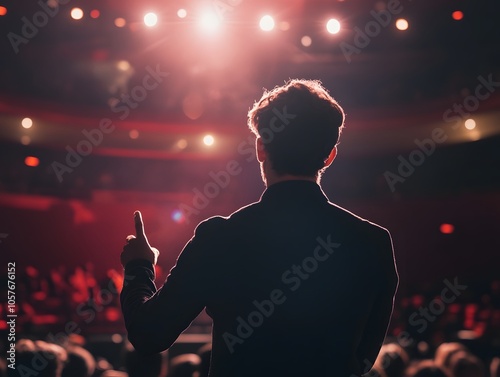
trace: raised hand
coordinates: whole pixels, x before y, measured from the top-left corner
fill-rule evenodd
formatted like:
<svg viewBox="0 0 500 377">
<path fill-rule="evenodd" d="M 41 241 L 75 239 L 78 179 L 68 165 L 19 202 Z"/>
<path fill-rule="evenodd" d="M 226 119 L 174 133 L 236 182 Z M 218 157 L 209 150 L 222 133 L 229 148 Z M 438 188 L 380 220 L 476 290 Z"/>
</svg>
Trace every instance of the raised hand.
<svg viewBox="0 0 500 377">
<path fill-rule="evenodd" d="M 155 248 L 151 247 L 145 234 L 141 211 L 134 211 L 134 217 L 135 231 L 136 235 L 131 235 L 127 236 L 125 245 L 121 254 L 121 264 L 125 267 L 128 262 L 138 259 L 144 259 L 156 265 L 159 253 L 159 251 Z"/>
</svg>

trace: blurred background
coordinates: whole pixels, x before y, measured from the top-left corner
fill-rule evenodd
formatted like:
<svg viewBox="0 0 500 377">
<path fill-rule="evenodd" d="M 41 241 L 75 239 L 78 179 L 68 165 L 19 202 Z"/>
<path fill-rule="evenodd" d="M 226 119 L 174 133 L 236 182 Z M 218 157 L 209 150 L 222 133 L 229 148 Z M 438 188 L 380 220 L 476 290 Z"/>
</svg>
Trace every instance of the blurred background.
<svg viewBox="0 0 500 377">
<path fill-rule="evenodd" d="M 254 139 L 246 124 L 246 113 L 262 92 L 293 78 L 320 79 L 348 114 L 337 159 L 323 177 L 322 186 L 331 201 L 391 230 L 401 281 L 390 335 L 416 327 L 408 321 L 411 314 L 437 300 L 447 281 L 467 285 L 454 302 L 443 309 L 423 332 L 413 331 L 413 337 L 430 350 L 444 340 L 475 341 L 485 358 L 499 353 L 500 345 L 500 152 L 500 30 L 498 26 L 499 2 L 491 0 L 381 1 L 260 0 L 180 1 L 66 0 L 2 1 L 0 10 L 0 261 L 16 263 L 18 332 L 41 337 L 66 331 L 64 326 L 71 318 L 85 336 L 124 335 L 116 294 L 121 282 L 119 256 L 126 235 L 133 233 L 133 210 L 141 209 L 150 241 L 160 250 L 158 282 L 163 281 L 199 221 L 214 215 L 228 215 L 242 206 L 258 200 L 264 189 L 253 148 Z M 210 318 L 202 314 L 188 332 L 205 338 L 210 332 Z M 1 301 L 7 301 L 5 280 Z M 3 314 L 0 329 L 7 330 Z"/>
</svg>

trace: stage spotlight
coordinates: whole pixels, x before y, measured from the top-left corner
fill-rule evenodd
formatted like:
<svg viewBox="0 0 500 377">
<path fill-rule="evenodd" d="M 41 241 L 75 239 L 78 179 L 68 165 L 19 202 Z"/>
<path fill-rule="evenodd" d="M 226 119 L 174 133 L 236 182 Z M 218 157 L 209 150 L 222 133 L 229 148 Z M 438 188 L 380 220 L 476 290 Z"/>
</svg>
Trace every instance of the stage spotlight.
<svg viewBox="0 0 500 377">
<path fill-rule="evenodd" d="M 440 232 L 444 234 L 451 234 L 454 232 L 455 228 L 452 224 L 444 223 L 440 225 Z"/>
<path fill-rule="evenodd" d="M 326 26 L 327 30 L 330 34 L 335 34 L 339 33 L 341 27 L 340 23 L 337 19 L 331 18 L 333 19 L 329 19 Z"/>
<path fill-rule="evenodd" d="M 470 118 L 471 119 L 467 119 L 464 124 L 466 129 L 471 130 L 472 130 L 476 127 L 476 123 L 475 120 Z"/>
<path fill-rule="evenodd" d="M 7 14 L 7 8 L 3 6 L 0 6 L 0 16 L 3 16 Z"/>
<path fill-rule="evenodd" d="M 33 123 L 32 119 L 27 117 L 27 118 L 22 119 L 21 124 L 23 128 L 28 129 L 32 127 Z"/>
<path fill-rule="evenodd" d="M 408 21 L 405 19 L 401 19 L 403 18 L 396 20 L 396 28 L 401 31 L 404 31 L 408 29 L 409 25 Z"/>
<path fill-rule="evenodd" d="M 211 32 L 218 30 L 221 24 L 221 20 L 219 16 L 215 13 L 210 11 L 206 11 L 208 12 L 203 13 L 200 18 L 200 24 L 203 30 Z"/>
<path fill-rule="evenodd" d="M 80 8 L 73 8 L 71 11 L 71 16 L 74 20 L 78 20 L 82 19 L 84 14 L 83 15 L 83 10 Z"/>
<path fill-rule="evenodd" d="M 39 159 L 37 157 L 31 156 L 27 156 L 24 161 L 27 166 L 31 167 L 35 167 L 39 165 Z"/>
<path fill-rule="evenodd" d="M 187 15 L 187 11 L 184 9 L 179 9 L 177 12 L 177 16 L 180 18 L 185 18 Z"/>
<path fill-rule="evenodd" d="M 260 28 L 264 31 L 269 31 L 273 30 L 275 26 L 275 22 L 273 18 L 269 15 L 264 15 L 260 20 L 259 24 Z"/>
<path fill-rule="evenodd" d="M 205 135 L 203 139 L 203 143 L 207 146 L 212 146 L 214 144 L 215 140 L 213 136 L 208 134 L 209 135 Z"/>
<path fill-rule="evenodd" d="M 144 22 L 147 27 L 152 27 L 156 26 L 157 22 L 158 22 L 158 18 L 156 14 L 152 12 L 148 12 L 144 17 Z"/>
<path fill-rule="evenodd" d="M 452 13 L 452 18 L 457 21 L 462 20 L 464 16 L 463 12 L 457 10 Z"/>
<path fill-rule="evenodd" d="M 126 20 L 124 18 L 118 17 L 120 18 L 116 18 L 114 21 L 115 26 L 121 28 L 125 26 L 126 24 Z"/>
<path fill-rule="evenodd" d="M 312 38 L 306 35 L 301 38 L 301 44 L 305 47 L 309 47 L 312 43 Z"/>
</svg>

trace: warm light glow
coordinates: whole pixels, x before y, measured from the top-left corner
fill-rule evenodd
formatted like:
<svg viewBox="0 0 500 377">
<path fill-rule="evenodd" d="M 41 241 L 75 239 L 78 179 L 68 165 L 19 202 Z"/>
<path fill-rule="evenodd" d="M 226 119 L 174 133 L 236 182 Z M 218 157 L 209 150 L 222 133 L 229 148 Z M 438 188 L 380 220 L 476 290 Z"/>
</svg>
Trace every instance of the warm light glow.
<svg viewBox="0 0 500 377">
<path fill-rule="evenodd" d="M 118 344 L 122 342 L 123 340 L 123 336 L 119 334 L 116 333 L 111 336 L 111 338 L 112 342 L 116 344 Z"/>
<path fill-rule="evenodd" d="M 149 13 L 147 13 L 144 17 L 144 22 L 146 26 L 150 27 L 154 27 L 157 23 L 158 22 L 158 18 L 156 14 L 151 12 Z"/>
<path fill-rule="evenodd" d="M 100 15 L 100 11 L 96 9 L 93 9 L 90 13 L 90 17 L 95 19 L 99 17 Z"/>
<path fill-rule="evenodd" d="M 275 22 L 273 18 L 269 15 L 264 15 L 260 20 L 259 27 L 264 31 L 269 31 L 273 30 L 275 26 Z"/>
<path fill-rule="evenodd" d="M 312 44 L 312 40 L 311 37 L 310 37 L 306 35 L 301 38 L 301 43 L 304 47 L 308 47 Z"/>
<path fill-rule="evenodd" d="M 121 28 L 125 26 L 126 24 L 126 20 L 124 18 L 118 17 L 120 18 L 116 18 L 114 21 L 115 26 Z"/>
<path fill-rule="evenodd" d="M 7 8 L 3 6 L 0 6 L 0 16 L 3 16 L 7 14 Z"/>
<path fill-rule="evenodd" d="M 453 233 L 455 228 L 452 224 L 444 223 L 440 225 L 440 232 L 444 234 L 451 234 Z"/>
<path fill-rule="evenodd" d="M 139 136 L 139 132 L 136 130 L 134 129 L 129 132 L 129 137 L 132 139 L 137 139 Z"/>
<path fill-rule="evenodd" d="M 177 12 L 177 16 L 180 18 L 185 18 L 187 16 L 187 12 L 186 10 L 181 8 Z"/>
<path fill-rule="evenodd" d="M 396 19 L 396 24 L 395 24 L 397 29 L 403 31 L 407 30 L 409 26 L 409 24 L 407 20 L 402 18 L 397 20 Z"/>
<path fill-rule="evenodd" d="M 202 28 L 206 31 L 210 31 L 211 32 L 215 31 L 220 28 L 221 20 L 217 14 L 212 12 L 208 11 L 201 16 L 200 20 L 200 24 Z"/>
<path fill-rule="evenodd" d="M 180 149 L 184 149 L 186 148 L 188 144 L 186 140 L 184 139 L 180 139 L 176 144 L 176 146 Z"/>
<path fill-rule="evenodd" d="M 452 12 L 452 17 L 453 19 L 458 21 L 463 19 L 464 15 L 462 11 L 457 11 L 459 10 Z"/>
<path fill-rule="evenodd" d="M 74 20 L 78 20 L 82 19 L 84 14 L 82 9 L 80 8 L 73 8 L 71 11 L 71 16 Z"/>
<path fill-rule="evenodd" d="M 279 26 L 280 30 L 285 31 L 289 30 L 290 28 L 290 23 L 286 21 L 283 21 L 279 23 Z"/>
<path fill-rule="evenodd" d="M 28 129 L 32 127 L 33 123 L 32 119 L 27 117 L 22 120 L 21 124 L 23 128 Z"/>
<path fill-rule="evenodd" d="M 129 62 L 124 60 L 122 60 L 117 63 L 117 65 L 118 69 L 122 71 L 126 71 L 130 69 L 130 67 L 131 67 Z"/>
<path fill-rule="evenodd" d="M 329 19 L 326 26 L 327 30 L 330 34 L 335 34 L 339 33 L 341 27 L 340 22 L 336 19 L 332 19 L 334 18 L 330 19 Z"/>
<path fill-rule="evenodd" d="M 203 143 L 207 146 L 212 146 L 214 144 L 215 140 L 213 136 L 211 135 L 205 135 L 203 139 Z"/>
<path fill-rule="evenodd" d="M 27 135 L 23 135 L 21 138 L 21 144 L 25 145 L 29 145 L 31 142 L 31 138 Z"/>
<path fill-rule="evenodd" d="M 39 159 L 37 157 L 31 156 L 27 156 L 24 161 L 27 166 L 31 167 L 35 167 L 39 165 Z"/>
<path fill-rule="evenodd" d="M 472 130 L 476 127 L 476 123 L 474 119 L 467 119 L 464 124 L 466 129 L 471 130 Z"/>
</svg>

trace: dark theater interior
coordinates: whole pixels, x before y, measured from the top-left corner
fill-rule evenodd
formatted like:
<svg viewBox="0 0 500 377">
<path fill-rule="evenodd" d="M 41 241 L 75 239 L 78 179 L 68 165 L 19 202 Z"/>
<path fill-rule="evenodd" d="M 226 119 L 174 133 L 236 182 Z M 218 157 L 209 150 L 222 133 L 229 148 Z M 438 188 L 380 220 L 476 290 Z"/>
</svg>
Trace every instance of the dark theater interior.
<svg viewBox="0 0 500 377">
<path fill-rule="evenodd" d="M 0 377 L 15 371 L 21 376 L 200 377 L 209 376 L 213 318 L 203 310 L 167 351 L 150 356 L 140 355 L 129 342 L 119 300 L 125 274 L 119 258 L 127 235 L 134 234 L 134 210 L 141 210 L 149 243 L 160 251 L 156 270 L 156 285 L 160 288 L 199 223 L 213 216 L 228 216 L 245 205 L 259 201 L 266 188 L 261 177 L 254 136 L 247 123 L 248 112 L 263 93 L 294 79 L 319 80 L 346 113 L 335 160 L 321 178 L 321 188 L 331 202 L 390 231 L 399 281 L 384 343 L 375 361 L 358 366 L 370 377 L 500 377 L 500 211 L 500 2 L 493 0 L 173 0 L 0 0 L 0 313 Z M 296 376 L 282 371 L 297 361 L 276 357 L 271 367 L 263 362 L 261 376 Z M 312 365 L 308 376 L 344 376 L 343 372 L 318 374 Z M 32 357 L 51 353 L 59 355 L 34 362 Z M 227 376 L 247 376 L 243 361 L 239 371 Z M 213 367 L 210 377 L 226 376 Z M 287 125 L 286 112 L 274 112 Z M 329 298 L 311 293 L 318 303 Z M 259 269 L 253 271 L 255 281 L 260 279 Z M 339 310 L 350 310 L 343 302 Z"/>
</svg>

